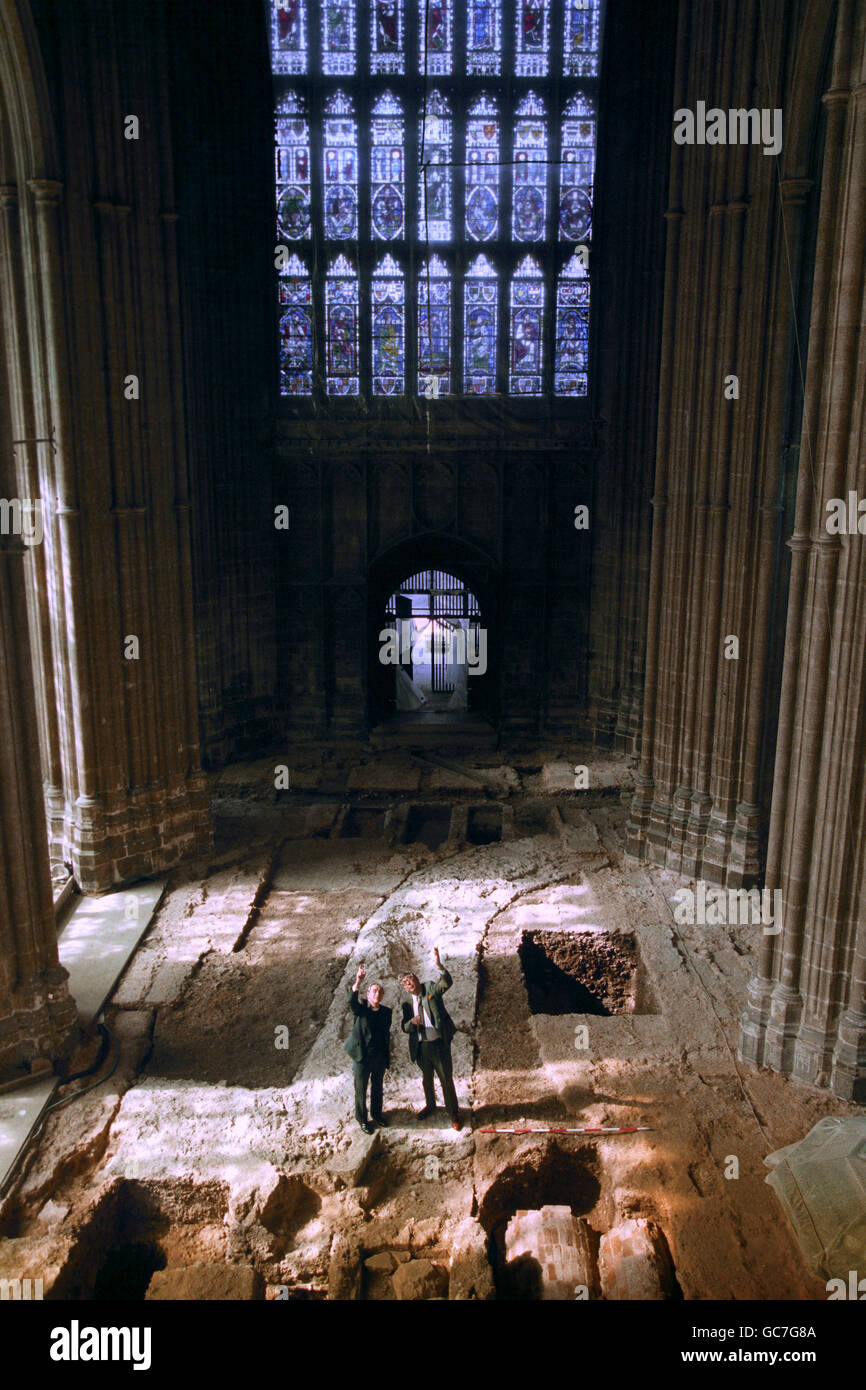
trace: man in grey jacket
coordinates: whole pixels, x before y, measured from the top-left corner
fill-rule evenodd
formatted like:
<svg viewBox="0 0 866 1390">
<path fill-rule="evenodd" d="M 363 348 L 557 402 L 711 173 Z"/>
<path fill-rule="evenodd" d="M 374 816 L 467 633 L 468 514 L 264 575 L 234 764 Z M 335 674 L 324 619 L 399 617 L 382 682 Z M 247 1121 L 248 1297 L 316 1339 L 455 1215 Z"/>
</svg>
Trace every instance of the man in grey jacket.
<svg viewBox="0 0 866 1390">
<path fill-rule="evenodd" d="M 453 1078 L 451 1044 L 456 1029 L 441 997 L 452 984 L 452 977 L 442 965 L 438 946 L 434 951 L 435 962 L 440 974 L 437 981 L 422 982 L 411 972 L 401 977 L 402 986 L 410 996 L 410 1002 L 403 1004 L 402 1030 L 409 1035 L 410 1059 L 418 1064 L 422 1072 L 425 1106 L 417 1113 L 419 1119 L 424 1119 L 436 1110 L 434 1074 L 439 1078 L 445 1106 L 451 1117 L 452 1127 L 458 1131 L 462 1128 Z"/>
</svg>

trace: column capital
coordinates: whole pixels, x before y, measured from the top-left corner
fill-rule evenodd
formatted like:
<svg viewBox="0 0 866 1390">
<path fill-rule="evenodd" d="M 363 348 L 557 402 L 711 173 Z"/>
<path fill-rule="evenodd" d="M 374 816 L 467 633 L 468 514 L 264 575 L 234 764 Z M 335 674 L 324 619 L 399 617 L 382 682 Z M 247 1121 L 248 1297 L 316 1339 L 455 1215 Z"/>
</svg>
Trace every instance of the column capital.
<svg viewBox="0 0 866 1390">
<path fill-rule="evenodd" d="M 17 184 L 4 184 L 0 186 L 0 209 L 17 208 L 19 199 Z"/>
</svg>

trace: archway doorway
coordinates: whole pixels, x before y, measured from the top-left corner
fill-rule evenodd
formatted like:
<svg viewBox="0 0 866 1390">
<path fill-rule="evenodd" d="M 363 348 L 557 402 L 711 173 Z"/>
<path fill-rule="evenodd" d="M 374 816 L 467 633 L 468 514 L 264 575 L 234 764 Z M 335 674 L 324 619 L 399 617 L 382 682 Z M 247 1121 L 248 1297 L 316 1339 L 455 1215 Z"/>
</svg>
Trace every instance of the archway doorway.
<svg viewBox="0 0 866 1390">
<path fill-rule="evenodd" d="M 394 706 L 396 713 L 413 711 L 430 715 L 467 713 L 472 704 L 473 681 L 487 672 L 487 632 L 482 623 L 478 599 L 459 577 L 443 570 L 425 569 L 407 577 L 387 600 L 384 626 L 380 632 L 380 662 L 391 666 L 394 677 Z"/>
<path fill-rule="evenodd" d="M 369 589 L 369 721 L 371 730 L 383 730 L 390 741 L 398 732 L 411 739 L 414 730 L 422 743 L 441 733 L 447 741 L 462 736 L 469 741 L 495 741 L 494 723 L 498 640 L 497 584 L 490 561 L 465 543 L 449 538 L 429 536 L 402 543 L 371 566 Z"/>
</svg>

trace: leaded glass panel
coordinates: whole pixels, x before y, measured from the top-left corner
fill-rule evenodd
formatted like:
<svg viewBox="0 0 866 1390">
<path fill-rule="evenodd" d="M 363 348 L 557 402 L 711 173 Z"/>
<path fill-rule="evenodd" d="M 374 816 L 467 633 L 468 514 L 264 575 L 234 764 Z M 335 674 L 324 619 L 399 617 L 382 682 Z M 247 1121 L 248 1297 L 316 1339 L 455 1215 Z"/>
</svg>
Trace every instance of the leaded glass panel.
<svg viewBox="0 0 866 1390">
<path fill-rule="evenodd" d="M 466 195 L 465 224 L 467 236 L 474 241 L 487 241 L 496 238 L 499 228 L 499 126 L 496 103 L 484 95 L 476 101 L 470 109 L 466 138 Z"/>
<path fill-rule="evenodd" d="M 386 256 L 378 265 L 372 279 L 372 350 L 373 392 L 377 395 L 399 395 L 405 392 L 405 366 L 404 355 L 405 333 L 405 289 L 403 272 L 391 256 Z"/>
<path fill-rule="evenodd" d="M 498 279 L 494 269 L 484 256 L 480 254 L 468 268 L 464 290 L 464 390 L 470 394 L 493 394 L 496 389 L 497 327 L 498 307 Z"/>
<path fill-rule="evenodd" d="M 433 398 L 450 393 L 451 327 L 451 278 L 447 268 L 440 258 L 434 255 L 419 268 L 418 287 L 418 388 L 420 393 Z"/>
<path fill-rule="evenodd" d="M 539 396 L 542 392 L 542 358 L 544 287 L 540 265 L 530 257 L 525 257 L 518 267 L 512 280 L 510 302 L 510 358 L 509 389 L 512 394 L 524 396 Z"/>
<path fill-rule="evenodd" d="M 327 103 L 324 136 L 324 213 L 325 233 L 326 239 L 345 240 L 357 237 L 357 130 L 352 114 L 352 104 L 343 93 L 337 92 Z"/>
<path fill-rule="evenodd" d="M 280 389 L 282 396 L 312 394 L 313 362 L 312 300 L 310 277 L 305 266 L 298 256 L 293 254 L 287 262 L 279 279 L 280 322 L 279 327 L 280 351 Z"/>
<path fill-rule="evenodd" d="M 326 390 L 329 395 L 359 395 L 358 358 L 358 280 L 354 267 L 342 254 L 334 262 L 326 279 L 325 292 L 326 316 Z"/>
</svg>

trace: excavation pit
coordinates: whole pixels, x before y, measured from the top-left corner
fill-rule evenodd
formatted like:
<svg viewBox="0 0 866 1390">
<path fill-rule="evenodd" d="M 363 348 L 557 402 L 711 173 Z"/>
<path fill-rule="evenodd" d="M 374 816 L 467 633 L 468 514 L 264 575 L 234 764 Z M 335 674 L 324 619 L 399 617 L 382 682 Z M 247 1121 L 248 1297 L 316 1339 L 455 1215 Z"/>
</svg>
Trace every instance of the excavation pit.
<svg viewBox="0 0 866 1390">
<path fill-rule="evenodd" d="M 596 932 L 561 932 L 533 930 L 523 932 L 519 952 L 531 1013 L 542 1015 L 585 1014 L 603 1016 L 636 1012 L 638 999 L 638 963 L 636 942 L 633 935 Z"/>
<path fill-rule="evenodd" d="M 514 820 L 515 834 L 519 837 L 528 837 L 551 833 L 549 808 L 543 803 L 534 801 L 518 803 L 514 806 Z"/>
<path fill-rule="evenodd" d="M 341 838 L 382 839 L 384 835 L 385 811 L 380 809 L 357 807 L 351 807 L 344 818 L 341 830 Z"/>
<path fill-rule="evenodd" d="M 586 1282 L 594 1297 L 597 1277 L 595 1271 L 598 1236 L 583 1218 L 597 1206 L 601 1198 L 601 1186 L 593 1170 L 596 1162 L 595 1155 L 587 1149 L 570 1152 L 553 1143 L 526 1151 L 493 1180 L 480 1204 L 479 1220 L 488 1234 L 488 1251 L 498 1298 L 513 1300 L 534 1300 L 544 1296 L 543 1288 L 548 1272 L 542 1241 L 534 1249 L 531 1239 L 515 1257 L 514 1243 L 515 1221 L 532 1228 L 536 1213 L 542 1225 L 548 1224 L 544 1209 L 558 1208 L 562 1211 L 558 1223 L 561 1227 L 570 1216 L 578 1221 L 588 1276 L 576 1282 Z"/>
<path fill-rule="evenodd" d="M 436 849 L 449 838 L 451 818 L 451 806 L 444 804 L 413 805 L 410 809 L 406 822 L 405 843 L 422 843 L 430 849 Z"/>
<path fill-rule="evenodd" d="M 469 808 L 467 820 L 467 838 L 470 844 L 481 846 L 499 842 L 502 835 L 502 812 L 500 807 L 490 806 L 482 806 Z"/>
</svg>

